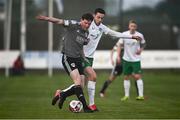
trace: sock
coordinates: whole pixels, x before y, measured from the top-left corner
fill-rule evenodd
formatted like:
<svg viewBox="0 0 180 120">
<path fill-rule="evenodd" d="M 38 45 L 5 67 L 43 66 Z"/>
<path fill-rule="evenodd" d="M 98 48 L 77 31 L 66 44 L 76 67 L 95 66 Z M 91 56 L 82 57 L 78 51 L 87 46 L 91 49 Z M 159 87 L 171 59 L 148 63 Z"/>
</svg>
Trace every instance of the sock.
<svg viewBox="0 0 180 120">
<path fill-rule="evenodd" d="M 130 80 L 124 80 L 124 86 L 125 96 L 129 97 L 130 84 Z"/>
<path fill-rule="evenodd" d="M 106 80 L 103 85 L 102 89 L 101 89 L 100 93 L 104 93 L 108 86 L 110 85 L 111 81 L 110 80 Z"/>
<path fill-rule="evenodd" d="M 94 101 L 95 91 L 95 86 L 96 82 L 92 81 L 88 81 L 88 86 L 87 84 L 89 98 L 89 105 L 94 105 Z"/>
<path fill-rule="evenodd" d="M 142 79 L 141 79 L 137 80 L 137 82 L 138 92 L 139 96 L 143 96 L 143 83 Z"/>
<path fill-rule="evenodd" d="M 75 85 L 75 84 L 72 85 L 65 89 L 61 91 L 63 92 L 61 94 L 66 98 L 67 97 L 75 94 L 75 87 L 74 89 Z"/>
<path fill-rule="evenodd" d="M 83 91 L 80 85 L 77 85 L 73 88 L 75 88 L 75 93 L 78 99 L 82 102 L 84 110 L 85 109 L 89 108 L 88 107 L 84 96 Z"/>
</svg>

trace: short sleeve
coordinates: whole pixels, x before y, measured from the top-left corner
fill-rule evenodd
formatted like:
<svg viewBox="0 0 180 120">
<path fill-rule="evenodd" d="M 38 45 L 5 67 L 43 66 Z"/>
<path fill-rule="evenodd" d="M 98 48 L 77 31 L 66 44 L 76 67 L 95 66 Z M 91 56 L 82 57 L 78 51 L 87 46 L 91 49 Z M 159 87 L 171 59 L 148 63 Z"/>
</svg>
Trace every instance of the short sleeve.
<svg viewBox="0 0 180 120">
<path fill-rule="evenodd" d="M 108 26 L 103 25 L 102 29 L 104 34 L 108 34 L 110 32 L 110 28 L 106 27 Z"/>
<path fill-rule="evenodd" d="M 119 46 L 124 43 L 122 38 L 120 38 L 116 44 L 118 46 Z"/>
<path fill-rule="evenodd" d="M 141 34 L 141 39 L 142 37 L 141 44 L 147 43 L 146 42 L 144 36 Z"/>
</svg>

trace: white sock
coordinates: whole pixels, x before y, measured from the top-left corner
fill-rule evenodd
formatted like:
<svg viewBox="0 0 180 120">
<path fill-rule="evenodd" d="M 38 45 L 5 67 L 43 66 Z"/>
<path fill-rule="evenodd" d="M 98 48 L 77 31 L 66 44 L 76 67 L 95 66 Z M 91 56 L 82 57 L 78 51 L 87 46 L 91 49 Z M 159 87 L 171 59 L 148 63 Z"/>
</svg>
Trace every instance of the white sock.
<svg viewBox="0 0 180 120">
<path fill-rule="evenodd" d="M 125 96 L 129 97 L 130 84 L 130 80 L 124 80 L 124 86 Z"/>
<path fill-rule="evenodd" d="M 142 79 L 140 79 L 138 80 L 137 81 L 138 92 L 139 96 L 141 96 L 142 98 L 143 94 L 143 83 Z"/>
<path fill-rule="evenodd" d="M 88 89 L 89 101 L 89 105 L 94 105 L 94 100 L 95 92 L 95 88 L 96 82 L 92 81 L 88 81 L 87 87 Z"/>
</svg>

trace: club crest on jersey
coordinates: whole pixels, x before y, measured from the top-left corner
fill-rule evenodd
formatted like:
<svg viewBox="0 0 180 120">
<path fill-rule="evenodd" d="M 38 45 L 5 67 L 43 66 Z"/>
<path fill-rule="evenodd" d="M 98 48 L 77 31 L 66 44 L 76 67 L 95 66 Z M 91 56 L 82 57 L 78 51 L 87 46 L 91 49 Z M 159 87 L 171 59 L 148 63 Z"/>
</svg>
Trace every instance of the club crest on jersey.
<svg viewBox="0 0 180 120">
<path fill-rule="evenodd" d="M 71 63 L 71 66 L 74 67 L 75 67 L 75 63 Z"/>
</svg>

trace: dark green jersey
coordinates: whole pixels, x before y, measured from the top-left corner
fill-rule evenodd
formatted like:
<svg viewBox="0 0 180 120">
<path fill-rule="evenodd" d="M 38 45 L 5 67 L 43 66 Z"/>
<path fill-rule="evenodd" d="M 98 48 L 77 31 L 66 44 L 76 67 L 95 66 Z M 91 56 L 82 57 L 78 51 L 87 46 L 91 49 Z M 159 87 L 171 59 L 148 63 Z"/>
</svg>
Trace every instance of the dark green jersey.
<svg viewBox="0 0 180 120">
<path fill-rule="evenodd" d="M 79 22 L 77 22 L 70 20 L 64 20 L 64 26 L 66 29 L 65 36 L 64 34 L 63 40 L 62 53 L 68 55 L 66 56 L 76 58 L 81 57 L 82 52 L 83 48 L 83 45 L 86 45 L 88 42 L 89 41 L 87 37 L 88 37 L 88 31 L 83 30 L 81 27 Z"/>
</svg>

